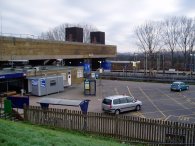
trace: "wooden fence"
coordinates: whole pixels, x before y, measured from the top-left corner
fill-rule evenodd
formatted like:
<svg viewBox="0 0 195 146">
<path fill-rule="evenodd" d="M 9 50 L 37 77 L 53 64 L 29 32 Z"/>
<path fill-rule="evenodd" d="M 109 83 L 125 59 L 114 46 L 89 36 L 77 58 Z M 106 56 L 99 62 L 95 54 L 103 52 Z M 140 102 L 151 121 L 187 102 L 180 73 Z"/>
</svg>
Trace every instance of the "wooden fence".
<svg viewBox="0 0 195 146">
<path fill-rule="evenodd" d="M 115 116 L 107 115 L 100 113 L 87 113 L 87 115 L 83 115 L 82 112 L 63 109 L 42 109 L 39 107 L 31 106 L 24 108 L 24 116 L 25 120 L 35 124 L 52 126 L 61 128 L 81 131 L 84 130 L 91 133 L 94 133 L 105 136 L 110 136 L 121 140 L 128 141 L 133 141 L 144 142 L 152 144 L 165 145 L 175 145 L 176 143 L 183 146 L 190 145 L 195 145 L 195 124 L 189 124 L 167 121 L 157 120 L 126 116 Z"/>
</svg>

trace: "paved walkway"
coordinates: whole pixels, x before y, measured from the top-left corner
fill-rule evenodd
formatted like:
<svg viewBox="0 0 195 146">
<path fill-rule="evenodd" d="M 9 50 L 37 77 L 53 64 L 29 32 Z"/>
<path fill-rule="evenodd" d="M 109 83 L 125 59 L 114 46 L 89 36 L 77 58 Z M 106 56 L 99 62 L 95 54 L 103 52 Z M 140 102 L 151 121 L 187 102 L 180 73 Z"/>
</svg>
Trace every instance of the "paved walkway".
<svg viewBox="0 0 195 146">
<path fill-rule="evenodd" d="M 52 98 L 69 99 L 88 99 L 90 100 L 88 110 L 90 112 L 102 112 L 101 109 L 101 104 L 102 98 L 101 94 L 102 86 L 100 86 L 98 81 L 97 80 L 96 91 L 96 96 L 85 96 L 84 93 L 84 84 L 74 85 L 70 87 L 64 88 L 66 89 L 62 92 L 52 94 L 45 96 L 37 97 L 39 96 L 30 96 L 30 105 L 40 106 L 40 104 L 36 103 L 42 98 L 47 97 Z M 50 107 L 57 108 L 63 108 L 76 110 L 80 110 L 80 108 L 76 107 L 67 106 L 51 105 L 50 106 Z"/>
</svg>

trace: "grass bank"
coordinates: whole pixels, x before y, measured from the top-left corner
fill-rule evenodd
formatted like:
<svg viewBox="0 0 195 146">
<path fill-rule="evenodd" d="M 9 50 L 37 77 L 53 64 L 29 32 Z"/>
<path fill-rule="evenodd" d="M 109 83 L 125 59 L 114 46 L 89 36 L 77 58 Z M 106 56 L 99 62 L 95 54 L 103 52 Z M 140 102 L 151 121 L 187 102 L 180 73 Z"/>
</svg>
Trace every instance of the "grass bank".
<svg viewBox="0 0 195 146">
<path fill-rule="evenodd" d="M 111 139 L 96 137 L 93 135 L 86 134 L 82 134 L 77 132 L 73 132 L 62 130 L 54 130 L 47 128 L 29 124 L 17 122 L 8 121 L 0 119 L 0 145 L 3 146 L 124 146 L 127 144 L 123 144 L 118 142 Z"/>
</svg>

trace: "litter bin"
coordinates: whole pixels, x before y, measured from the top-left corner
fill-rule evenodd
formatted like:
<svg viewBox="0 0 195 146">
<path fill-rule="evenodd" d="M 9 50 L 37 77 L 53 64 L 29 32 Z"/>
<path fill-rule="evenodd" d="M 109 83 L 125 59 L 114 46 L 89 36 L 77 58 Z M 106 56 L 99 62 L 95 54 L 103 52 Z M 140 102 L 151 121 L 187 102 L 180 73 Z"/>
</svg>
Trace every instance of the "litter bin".
<svg viewBox="0 0 195 146">
<path fill-rule="evenodd" d="M 12 113 L 12 104 L 10 100 L 6 99 L 5 101 L 4 99 L 4 113 L 8 115 Z"/>
</svg>

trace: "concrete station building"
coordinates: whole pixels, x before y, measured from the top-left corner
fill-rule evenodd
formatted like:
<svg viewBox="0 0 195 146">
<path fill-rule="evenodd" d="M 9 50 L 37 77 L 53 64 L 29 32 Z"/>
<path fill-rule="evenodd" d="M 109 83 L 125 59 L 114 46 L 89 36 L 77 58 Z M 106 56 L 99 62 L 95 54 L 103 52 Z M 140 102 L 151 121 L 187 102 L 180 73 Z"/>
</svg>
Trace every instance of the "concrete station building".
<svg viewBox="0 0 195 146">
<path fill-rule="evenodd" d="M 0 36 L 0 86 L 1 90 L 0 93 L 3 94 L 6 92 L 20 92 L 23 88 L 26 92 L 30 92 L 29 85 L 29 78 L 38 77 L 52 76 L 57 75 L 62 75 L 64 80 L 64 86 L 69 85 L 80 83 L 83 81 L 84 73 L 89 70 L 96 70 L 101 67 L 101 63 L 105 61 L 110 58 L 115 57 L 117 53 L 117 47 L 114 45 L 105 45 L 105 33 L 99 31 L 90 33 L 90 43 L 83 43 L 83 29 L 76 27 L 72 27 L 70 28 L 66 28 L 66 41 L 56 41 L 26 38 Z"/>
</svg>

